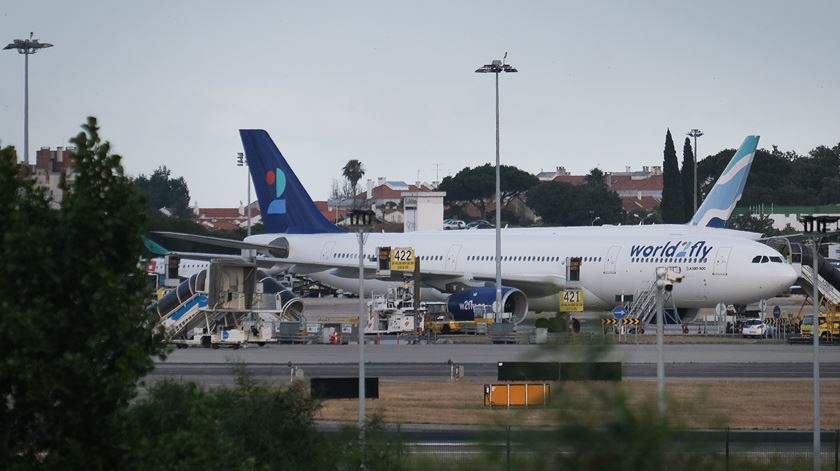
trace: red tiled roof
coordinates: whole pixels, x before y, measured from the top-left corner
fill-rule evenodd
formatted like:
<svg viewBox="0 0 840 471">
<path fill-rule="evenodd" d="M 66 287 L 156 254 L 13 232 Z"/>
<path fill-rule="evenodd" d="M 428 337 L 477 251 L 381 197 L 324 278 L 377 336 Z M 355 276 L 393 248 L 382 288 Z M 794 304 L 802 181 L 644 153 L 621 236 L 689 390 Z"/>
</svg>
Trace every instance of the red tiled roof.
<svg viewBox="0 0 840 471">
<path fill-rule="evenodd" d="M 316 206 L 325 218 L 331 222 L 335 222 L 342 218 L 343 215 L 342 212 L 335 210 L 329 208 L 327 201 L 314 201 Z"/>
<path fill-rule="evenodd" d="M 613 175 L 611 179 L 610 189 L 614 191 L 644 191 L 657 190 L 661 191 L 663 188 L 663 175 L 652 175 L 646 178 L 640 179 L 634 179 L 630 176 L 622 175 L 617 176 Z"/>
<path fill-rule="evenodd" d="M 401 200 L 403 192 L 429 192 L 435 190 L 424 186 L 408 185 L 408 189 L 393 189 L 386 184 L 381 184 L 372 189 L 372 199 L 377 200 L 382 200 L 386 199 L 391 200 Z M 357 198 L 363 199 L 367 198 L 367 191 L 363 191 L 357 195 Z"/>
<path fill-rule="evenodd" d="M 239 218 L 244 216 L 239 212 L 239 208 L 199 208 L 198 213 L 199 217 L 206 218 Z"/>
</svg>

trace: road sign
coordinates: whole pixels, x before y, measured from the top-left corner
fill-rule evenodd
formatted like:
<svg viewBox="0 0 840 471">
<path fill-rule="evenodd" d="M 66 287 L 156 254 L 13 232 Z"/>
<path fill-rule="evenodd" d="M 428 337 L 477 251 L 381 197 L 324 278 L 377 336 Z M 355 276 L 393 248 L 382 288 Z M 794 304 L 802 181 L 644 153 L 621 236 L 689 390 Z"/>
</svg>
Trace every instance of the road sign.
<svg viewBox="0 0 840 471">
<path fill-rule="evenodd" d="M 625 325 L 640 325 L 640 319 L 638 318 L 626 318 L 621 322 Z"/>
<path fill-rule="evenodd" d="M 601 319 L 601 324 L 604 325 L 615 325 L 617 324 L 617 320 L 615 319 Z"/>
<path fill-rule="evenodd" d="M 616 306 L 612 311 L 613 315 L 615 319 L 622 319 L 627 314 L 626 309 L 622 306 Z"/>
<path fill-rule="evenodd" d="M 725 316 L 727 312 L 727 308 L 726 304 L 722 303 L 718 303 L 716 306 L 716 311 L 717 315 L 721 316 Z"/>
<path fill-rule="evenodd" d="M 780 318 L 781 314 L 781 310 L 779 306 L 777 304 L 773 309 L 773 317 L 777 319 Z"/>
</svg>

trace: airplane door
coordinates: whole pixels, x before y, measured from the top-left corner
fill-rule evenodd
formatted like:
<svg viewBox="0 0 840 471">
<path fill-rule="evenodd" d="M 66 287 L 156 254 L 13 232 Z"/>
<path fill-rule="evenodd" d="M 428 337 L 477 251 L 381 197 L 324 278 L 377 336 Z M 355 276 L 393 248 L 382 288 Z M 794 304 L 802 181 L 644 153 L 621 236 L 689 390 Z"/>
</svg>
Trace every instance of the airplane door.
<svg viewBox="0 0 840 471">
<path fill-rule="evenodd" d="M 605 261 L 604 272 L 606 274 L 616 274 L 616 263 L 618 255 L 621 249 L 621 246 L 612 246 L 608 251 Z"/>
<path fill-rule="evenodd" d="M 731 249 L 730 247 L 720 247 L 717 252 L 714 264 L 713 275 L 726 275 L 727 271 L 728 261 Z"/>
<path fill-rule="evenodd" d="M 445 265 L 445 270 L 450 271 L 455 271 L 457 268 L 457 262 L 459 253 L 462 247 L 461 245 L 452 245 L 449 249 L 447 255 Z"/>
<path fill-rule="evenodd" d="M 331 241 L 325 243 L 322 249 L 321 256 L 321 261 L 327 261 L 331 260 L 333 249 L 335 245 L 335 241 Z"/>
</svg>

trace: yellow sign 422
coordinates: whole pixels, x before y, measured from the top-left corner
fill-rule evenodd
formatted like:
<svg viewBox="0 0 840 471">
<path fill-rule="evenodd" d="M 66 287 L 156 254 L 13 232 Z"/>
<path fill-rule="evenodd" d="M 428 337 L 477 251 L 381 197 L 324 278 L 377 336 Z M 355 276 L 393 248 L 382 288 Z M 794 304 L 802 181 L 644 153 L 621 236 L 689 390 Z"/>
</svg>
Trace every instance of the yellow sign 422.
<svg viewBox="0 0 840 471">
<path fill-rule="evenodd" d="M 396 247 L 391 249 L 391 271 L 397 271 L 414 272 L 416 260 L 414 248 Z"/>
</svg>

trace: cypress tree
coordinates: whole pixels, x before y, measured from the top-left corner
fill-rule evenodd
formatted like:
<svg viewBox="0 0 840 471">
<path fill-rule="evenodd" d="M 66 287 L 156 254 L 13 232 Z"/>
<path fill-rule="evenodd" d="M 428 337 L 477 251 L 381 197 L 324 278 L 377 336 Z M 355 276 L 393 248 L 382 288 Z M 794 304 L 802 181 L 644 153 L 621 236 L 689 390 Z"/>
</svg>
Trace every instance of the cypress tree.
<svg viewBox="0 0 840 471">
<path fill-rule="evenodd" d="M 667 129 L 664 153 L 663 172 L 663 188 L 661 206 L 662 223 L 671 224 L 679 224 L 685 221 L 682 184 L 677 157 L 672 137 L 669 129 Z"/>
<path fill-rule="evenodd" d="M 697 190 L 694 187 L 694 157 L 689 137 L 686 137 L 684 142 L 682 168 L 681 172 L 684 203 L 684 221 L 687 222 L 693 217 L 694 212 L 694 192 Z"/>
</svg>

